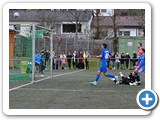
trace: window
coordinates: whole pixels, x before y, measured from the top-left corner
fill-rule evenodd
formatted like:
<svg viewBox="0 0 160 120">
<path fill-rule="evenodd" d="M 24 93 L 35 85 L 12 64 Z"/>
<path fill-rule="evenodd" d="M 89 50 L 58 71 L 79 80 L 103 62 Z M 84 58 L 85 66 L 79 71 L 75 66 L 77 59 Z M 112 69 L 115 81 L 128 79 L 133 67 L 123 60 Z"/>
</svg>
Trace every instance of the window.
<svg viewBox="0 0 160 120">
<path fill-rule="evenodd" d="M 130 31 L 119 31 L 118 35 L 119 33 L 119 36 L 130 36 Z"/>
<path fill-rule="evenodd" d="M 108 11 L 105 9 L 101 9 L 101 12 L 106 13 Z"/>
<path fill-rule="evenodd" d="M 124 36 L 130 36 L 130 31 L 124 31 Z"/>
<path fill-rule="evenodd" d="M 76 25 L 74 24 L 63 24 L 63 33 L 75 33 L 76 31 Z M 78 27 L 78 32 L 81 32 L 81 24 L 79 24 Z"/>
<path fill-rule="evenodd" d="M 119 31 L 119 36 L 122 36 L 122 31 Z"/>
</svg>

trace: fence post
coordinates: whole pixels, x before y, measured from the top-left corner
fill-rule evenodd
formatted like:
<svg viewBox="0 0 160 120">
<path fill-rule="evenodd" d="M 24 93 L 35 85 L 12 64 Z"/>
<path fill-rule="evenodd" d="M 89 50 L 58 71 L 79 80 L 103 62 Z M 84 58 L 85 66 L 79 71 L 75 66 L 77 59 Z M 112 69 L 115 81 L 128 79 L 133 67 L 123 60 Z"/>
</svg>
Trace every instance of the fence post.
<svg viewBox="0 0 160 120">
<path fill-rule="evenodd" d="M 14 65 L 15 67 L 14 63 L 14 60 L 10 60 L 12 61 L 12 71 L 14 71 Z"/>
<path fill-rule="evenodd" d="M 66 40 L 65 51 L 66 56 L 67 54 L 67 38 Z"/>
<path fill-rule="evenodd" d="M 131 59 L 129 57 L 129 68 L 127 69 L 130 69 L 130 61 Z"/>
<path fill-rule="evenodd" d="M 50 74 L 52 78 L 53 76 L 53 31 L 51 31 L 50 38 L 50 52 L 51 50 L 50 54 L 51 58 L 50 56 L 51 59 L 50 62 L 51 60 L 50 65 L 51 63 L 50 68 Z"/>
<path fill-rule="evenodd" d="M 98 59 L 96 59 L 97 61 L 97 70 L 98 68 Z"/>
</svg>

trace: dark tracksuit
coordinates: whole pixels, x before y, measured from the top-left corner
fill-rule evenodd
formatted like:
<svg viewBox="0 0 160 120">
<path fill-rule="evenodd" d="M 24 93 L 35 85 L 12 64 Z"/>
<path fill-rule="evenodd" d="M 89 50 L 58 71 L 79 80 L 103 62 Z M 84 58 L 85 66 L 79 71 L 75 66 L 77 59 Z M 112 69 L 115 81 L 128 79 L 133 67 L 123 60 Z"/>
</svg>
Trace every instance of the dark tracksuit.
<svg viewBox="0 0 160 120">
<path fill-rule="evenodd" d="M 136 75 L 137 76 L 132 76 L 132 73 L 130 73 L 128 77 L 126 77 L 122 76 L 122 80 L 119 81 L 119 84 L 128 84 L 129 86 L 129 83 L 134 83 L 132 82 L 140 81 L 139 77 Z M 115 80 L 114 82 L 116 82 Z"/>
<path fill-rule="evenodd" d="M 126 69 L 130 68 L 129 67 L 129 63 L 130 55 L 126 55 Z"/>
<path fill-rule="evenodd" d="M 67 55 L 67 60 L 69 69 L 71 69 L 71 63 L 72 55 Z"/>
</svg>

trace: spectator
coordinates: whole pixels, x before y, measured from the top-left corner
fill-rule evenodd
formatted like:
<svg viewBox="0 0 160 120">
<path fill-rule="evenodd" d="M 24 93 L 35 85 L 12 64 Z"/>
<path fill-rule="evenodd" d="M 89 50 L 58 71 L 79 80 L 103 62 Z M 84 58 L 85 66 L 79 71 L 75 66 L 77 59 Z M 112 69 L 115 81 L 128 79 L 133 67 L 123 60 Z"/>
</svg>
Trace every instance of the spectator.
<svg viewBox="0 0 160 120">
<path fill-rule="evenodd" d="M 107 63 L 108 61 L 108 66 L 107 66 L 109 69 L 110 58 L 108 56 Z"/>
<path fill-rule="evenodd" d="M 65 65 L 66 63 L 66 59 L 65 61 L 66 58 L 66 56 L 63 51 L 62 54 L 60 56 L 62 69 L 66 69 Z"/>
<path fill-rule="evenodd" d="M 41 56 L 41 69 L 40 73 L 43 73 L 44 69 L 46 68 L 45 61 L 44 57 Z M 43 54 L 43 56 L 44 56 L 44 55 Z"/>
<path fill-rule="evenodd" d="M 48 66 L 50 54 L 49 50 L 46 50 L 45 54 L 44 52 L 45 59 L 45 61 L 46 71 Z"/>
<path fill-rule="evenodd" d="M 125 56 L 123 52 L 121 55 L 121 62 L 120 60 L 121 64 L 121 69 L 125 70 L 124 69 L 124 66 Z"/>
<path fill-rule="evenodd" d="M 83 58 L 84 67 L 86 70 L 86 54 L 87 53 L 83 52 L 83 56 L 84 60 Z"/>
<path fill-rule="evenodd" d="M 90 52 L 86 51 L 86 57 L 85 55 L 86 59 L 86 69 L 89 69 L 89 59 L 91 58 L 89 53 Z"/>
<path fill-rule="evenodd" d="M 79 62 L 77 67 L 80 69 L 84 69 L 83 59 L 83 55 L 81 51 L 79 55 L 78 59 L 79 57 Z"/>
<path fill-rule="evenodd" d="M 120 58 L 120 54 L 119 56 L 118 51 L 115 56 L 115 61 L 117 66 L 117 70 L 119 70 L 120 59 L 119 61 Z"/>
<path fill-rule="evenodd" d="M 111 57 L 111 61 L 112 69 L 115 69 L 114 65 L 115 61 L 115 54 L 116 53 L 112 52 Z"/>
<path fill-rule="evenodd" d="M 130 56 L 127 52 L 126 54 L 126 67 L 127 71 L 129 67 Z"/>
<path fill-rule="evenodd" d="M 71 62 L 72 56 L 69 50 L 67 57 L 67 60 L 69 69 L 71 69 Z"/>
<path fill-rule="evenodd" d="M 133 65 L 134 67 L 137 60 L 136 57 L 137 59 L 137 55 L 135 51 L 133 51 L 132 58 Z"/>
<path fill-rule="evenodd" d="M 41 57 L 45 59 L 45 53 L 44 48 L 42 48 L 41 53 Z"/>
<path fill-rule="evenodd" d="M 75 69 L 77 64 L 77 56 L 78 56 L 76 51 L 74 51 L 73 56 L 73 69 Z"/>
<path fill-rule="evenodd" d="M 52 54 L 52 69 L 55 69 L 55 66 L 58 70 L 56 63 L 56 59 L 57 57 L 55 51 L 53 51 Z"/>
</svg>

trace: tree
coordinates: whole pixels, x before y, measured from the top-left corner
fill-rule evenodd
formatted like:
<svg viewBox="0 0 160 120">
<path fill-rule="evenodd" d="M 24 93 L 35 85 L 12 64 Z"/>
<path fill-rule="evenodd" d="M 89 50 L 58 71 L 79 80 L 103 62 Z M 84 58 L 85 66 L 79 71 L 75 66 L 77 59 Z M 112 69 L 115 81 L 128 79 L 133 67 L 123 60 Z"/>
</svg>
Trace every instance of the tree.
<svg viewBox="0 0 160 120">
<path fill-rule="evenodd" d="M 108 32 L 106 26 L 104 28 L 103 24 L 103 20 L 101 12 L 100 14 L 100 9 L 95 9 L 97 10 L 93 10 L 93 20 L 91 24 L 91 27 L 94 28 L 91 32 L 92 32 L 91 38 L 94 39 L 101 39 L 105 38 L 108 34 Z"/>
<path fill-rule="evenodd" d="M 73 24 L 75 24 L 76 28 L 76 32 L 75 30 L 76 36 L 74 40 L 74 47 L 76 47 L 77 39 L 78 41 L 78 30 L 81 28 L 79 28 L 82 23 L 82 22 L 86 20 L 86 18 L 91 17 L 91 13 L 92 13 L 90 9 L 67 9 L 69 10 L 64 9 L 63 12 L 66 17 L 69 21 L 70 22 Z"/>
<path fill-rule="evenodd" d="M 49 9 L 48 10 L 44 9 L 40 10 L 38 10 L 37 13 L 36 18 L 40 19 L 39 20 L 38 23 L 42 26 L 53 30 L 56 34 L 54 34 L 53 39 L 54 40 L 58 42 L 54 42 L 57 44 L 56 48 L 58 45 L 58 51 L 60 54 L 60 46 L 62 42 L 63 39 L 64 41 L 64 35 L 58 34 L 55 32 L 58 30 L 57 27 L 58 29 L 57 25 L 61 22 L 61 18 L 62 16 L 61 11 L 55 10 L 53 11 Z M 45 38 L 50 38 L 50 34 L 48 34 L 43 37 Z"/>
<path fill-rule="evenodd" d="M 134 17 L 135 20 L 137 20 L 137 22 L 142 28 L 143 33 L 143 37 L 145 37 L 145 9 L 134 9 L 130 10 L 130 12 Z"/>
<path fill-rule="evenodd" d="M 37 13 L 36 18 L 40 19 L 39 20 L 38 23 L 42 26 L 47 28 L 52 29 L 55 31 L 56 31 L 56 26 L 59 22 L 61 16 L 60 15 L 58 11 L 54 11 L 43 9 L 42 10 L 38 10 Z"/>
<path fill-rule="evenodd" d="M 93 11 L 93 17 L 94 17 L 95 21 L 94 23 L 92 23 L 92 27 L 94 27 L 97 30 L 94 32 L 94 36 L 93 37 L 94 39 L 100 39 L 100 34 L 101 34 L 101 31 L 100 31 L 100 22 L 101 22 L 100 16 L 102 16 L 100 15 L 100 10 L 99 9 L 97 9 L 95 11 Z M 94 16 L 95 16 L 95 17 Z"/>
</svg>

